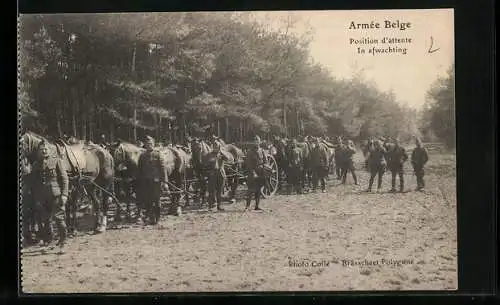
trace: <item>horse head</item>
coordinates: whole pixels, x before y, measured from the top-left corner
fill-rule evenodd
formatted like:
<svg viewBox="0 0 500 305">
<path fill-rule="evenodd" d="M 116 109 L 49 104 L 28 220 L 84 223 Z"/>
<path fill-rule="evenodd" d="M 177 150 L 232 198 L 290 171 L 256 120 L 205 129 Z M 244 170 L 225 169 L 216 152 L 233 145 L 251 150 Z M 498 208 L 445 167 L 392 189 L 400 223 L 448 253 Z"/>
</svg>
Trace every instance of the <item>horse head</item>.
<svg viewBox="0 0 500 305">
<path fill-rule="evenodd" d="M 26 158 L 29 163 L 31 163 L 36 159 L 38 152 L 38 146 L 40 142 L 45 141 L 47 142 L 47 140 L 41 136 L 31 132 L 26 132 L 28 133 L 23 134 L 20 139 L 20 156 L 22 159 Z"/>
<path fill-rule="evenodd" d="M 192 152 L 192 161 L 196 167 L 196 165 L 201 165 L 203 162 L 203 158 L 211 151 L 211 147 L 204 141 L 197 141 L 193 143 L 191 148 Z"/>
<path fill-rule="evenodd" d="M 138 161 L 140 156 L 144 151 L 144 149 L 133 144 L 124 142 L 121 142 L 113 148 L 111 153 L 113 157 L 116 170 L 121 172 L 130 169 L 136 168 L 138 165 Z"/>
</svg>

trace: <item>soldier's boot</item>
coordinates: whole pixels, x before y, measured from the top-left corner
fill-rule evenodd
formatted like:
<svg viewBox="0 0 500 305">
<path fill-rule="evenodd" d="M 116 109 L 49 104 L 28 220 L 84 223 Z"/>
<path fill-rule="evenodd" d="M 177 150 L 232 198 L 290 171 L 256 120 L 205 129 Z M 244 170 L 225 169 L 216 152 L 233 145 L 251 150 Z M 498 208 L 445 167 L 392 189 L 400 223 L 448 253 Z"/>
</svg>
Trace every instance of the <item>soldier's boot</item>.
<svg viewBox="0 0 500 305">
<path fill-rule="evenodd" d="M 107 220 L 104 215 L 103 212 L 99 212 L 97 218 L 97 226 L 95 232 L 98 233 L 102 233 L 106 231 L 106 222 Z"/>
<path fill-rule="evenodd" d="M 249 207 L 250 207 L 251 199 L 250 195 L 247 195 L 246 202 L 245 211 L 248 211 Z"/>
<path fill-rule="evenodd" d="M 375 176 L 371 175 L 369 181 L 369 185 L 367 191 L 368 192 L 372 192 L 372 188 L 374 181 L 374 177 Z"/>
<path fill-rule="evenodd" d="M 254 210 L 258 211 L 262 210 L 259 205 L 260 203 L 260 195 L 257 194 L 255 197 L 255 200 L 256 202 Z"/>
<path fill-rule="evenodd" d="M 219 211 L 223 211 L 226 209 L 222 208 L 220 201 L 219 203 L 218 201 L 217 206 L 217 210 Z"/>
<path fill-rule="evenodd" d="M 395 191 L 396 193 L 396 186 L 395 188 L 396 180 L 396 174 L 394 173 L 392 173 L 391 184 L 391 188 L 390 192 L 394 193 Z"/>
</svg>

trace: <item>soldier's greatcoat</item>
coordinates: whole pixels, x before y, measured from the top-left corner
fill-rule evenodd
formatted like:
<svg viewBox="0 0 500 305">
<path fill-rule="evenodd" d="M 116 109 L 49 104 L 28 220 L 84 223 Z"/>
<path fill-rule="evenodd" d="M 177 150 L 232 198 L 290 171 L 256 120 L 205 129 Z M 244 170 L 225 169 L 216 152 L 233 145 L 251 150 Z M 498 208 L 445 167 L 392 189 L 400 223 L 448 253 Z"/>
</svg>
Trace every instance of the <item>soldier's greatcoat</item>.
<svg viewBox="0 0 500 305">
<path fill-rule="evenodd" d="M 33 166 L 33 177 L 34 183 L 33 194 L 36 205 L 37 213 L 40 217 L 41 225 L 40 235 L 41 239 L 47 243 L 51 241 L 54 236 L 51 222 L 54 217 L 59 233 L 59 242 L 62 246 L 66 238 L 67 231 L 65 219 L 65 206 L 61 196 L 68 196 L 69 181 L 66 169 L 59 157 L 55 155 L 51 155 L 47 157 L 36 161 Z"/>
<path fill-rule="evenodd" d="M 158 222 L 160 217 L 160 205 L 161 189 L 162 183 L 168 182 L 168 176 L 163 155 L 159 150 L 156 149 L 144 152 L 140 157 L 138 161 L 138 175 L 137 179 L 138 187 L 138 196 L 142 203 L 141 205 L 146 209 L 147 216 L 153 224 Z"/>
</svg>

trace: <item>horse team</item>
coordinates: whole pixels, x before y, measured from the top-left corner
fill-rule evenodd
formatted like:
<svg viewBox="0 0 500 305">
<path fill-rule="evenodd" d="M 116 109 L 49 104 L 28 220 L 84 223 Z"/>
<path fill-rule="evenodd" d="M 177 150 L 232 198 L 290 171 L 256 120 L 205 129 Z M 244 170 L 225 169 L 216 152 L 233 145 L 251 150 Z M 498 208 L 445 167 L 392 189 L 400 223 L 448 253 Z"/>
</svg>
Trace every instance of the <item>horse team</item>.
<svg viewBox="0 0 500 305">
<path fill-rule="evenodd" d="M 326 179 L 331 172 L 345 184 L 349 172 L 358 185 L 353 158 L 356 149 L 352 141 L 338 137 L 335 144 L 321 138 L 304 137 L 300 140 L 276 137 L 270 142 L 262 143 L 259 136 L 255 136 L 247 151 L 214 137 L 211 141 L 190 137 L 184 146 L 156 146 L 153 137 L 147 136 L 143 146 L 121 141 L 114 144 L 56 140 L 51 141 L 29 131 L 21 137 L 21 167 L 23 196 L 22 200 L 23 238 L 25 243 L 39 242 L 43 247 L 49 245 L 55 237 L 52 222 L 56 222 L 59 239 L 58 244 L 62 249 L 66 240 L 67 232 L 72 233 L 76 228 L 77 199 L 83 194 L 91 195 L 96 222 L 95 233 L 106 231 L 108 206 L 115 200 L 117 204 L 115 220 L 120 219 L 123 212 L 119 202 L 126 202 L 126 216 L 129 221 L 138 221 L 147 224 L 157 224 L 160 218 L 162 193 L 169 193 L 170 203 L 166 213 L 178 216 L 182 213 L 180 202 L 183 195 L 188 205 L 191 199 L 205 204 L 208 200 L 208 208 L 223 211 L 222 203 L 224 190 L 229 190 L 229 201 L 234 202 L 239 177 L 243 170 L 246 174 L 247 189 L 245 210 L 249 209 L 251 201 L 255 200 L 255 210 L 260 210 L 261 190 L 267 186 L 270 169 L 266 156 L 272 154 L 277 162 L 280 179 L 288 183 L 288 192 L 304 193 L 319 188 L 326 193 Z M 397 141 L 383 143 L 379 139 L 368 141 L 362 148 L 370 175 L 368 191 L 372 189 L 375 177 L 378 176 L 377 191 L 381 188 L 382 175 L 388 168 L 392 174 L 392 191 L 395 191 L 395 177 L 400 177 L 400 191 L 403 191 L 403 164 L 408 158 L 406 151 Z M 411 160 L 417 178 L 418 190 L 424 189 L 424 166 L 428 159 L 427 152 L 418 138 L 417 147 L 413 150 Z M 137 211 L 132 219 L 131 205 L 134 201 Z"/>
</svg>

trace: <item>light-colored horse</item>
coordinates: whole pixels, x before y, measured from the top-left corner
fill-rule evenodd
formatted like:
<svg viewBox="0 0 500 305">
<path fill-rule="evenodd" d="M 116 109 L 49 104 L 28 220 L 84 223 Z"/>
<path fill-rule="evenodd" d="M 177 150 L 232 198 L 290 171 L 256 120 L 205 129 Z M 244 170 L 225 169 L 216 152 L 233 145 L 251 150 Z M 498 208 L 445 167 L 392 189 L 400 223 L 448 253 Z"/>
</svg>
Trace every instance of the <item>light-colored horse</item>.
<svg viewBox="0 0 500 305">
<path fill-rule="evenodd" d="M 28 132 L 21 137 L 21 150 L 22 156 L 26 158 L 28 163 L 32 165 L 35 160 L 38 153 L 38 146 L 40 142 L 44 140 L 48 145 L 49 150 L 56 153 L 61 159 L 63 164 L 67 171 L 70 178 L 70 187 L 72 190 L 68 203 L 67 214 L 67 220 L 70 231 L 76 228 L 76 220 L 77 196 L 82 187 L 91 196 L 96 218 L 96 226 L 95 231 L 98 233 L 106 231 L 107 221 L 107 211 L 109 203 L 111 203 L 114 195 L 114 160 L 110 153 L 98 145 L 92 144 L 88 144 L 81 142 L 68 145 L 62 142 L 58 143 L 50 141 L 43 137 L 34 133 Z M 98 197 L 98 191 L 102 192 L 102 201 Z"/>
</svg>

